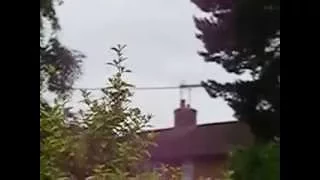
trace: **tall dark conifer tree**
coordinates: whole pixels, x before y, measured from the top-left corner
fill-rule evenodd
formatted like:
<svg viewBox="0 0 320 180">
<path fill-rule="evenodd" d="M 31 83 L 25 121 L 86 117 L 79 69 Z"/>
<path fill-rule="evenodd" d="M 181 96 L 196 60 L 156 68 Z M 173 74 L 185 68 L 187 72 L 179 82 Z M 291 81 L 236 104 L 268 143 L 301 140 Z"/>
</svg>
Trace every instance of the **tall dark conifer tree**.
<svg viewBox="0 0 320 180">
<path fill-rule="evenodd" d="M 77 51 L 70 49 L 63 45 L 61 43 L 57 37 L 60 27 L 58 19 L 55 8 L 63 3 L 62 0 L 40 0 L 40 86 L 42 89 L 44 85 L 51 91 L 59 94 L 67 92 L 81 73 L 81 63 L 84 55 Z"/>
<path fill-rule="evenodd" d="M 248 123 L 258 140 L 272 140 L 275 136 L 280 137 L 280 0 L 192 0 L 202 11 L 211 13 L 211 17 L 207 18 L 194 18 L 195 24 L 200 33 L 195 36 L 203 42 L 205 49 L 204 51 L 199 51 L 199 55 L 203 57 L 206 62 L 212 62 L 222 66 L 227 72 L 239 75 L 246 73 L 251 73 L 251 80 L 238 80 L 233 82 L 223 83 L 219 83 L 213 79 L 202 82 L 204 86 L 211 97 L 222 97 L 235 112 L 235 117 L 239 120 Z"/>
</svg>

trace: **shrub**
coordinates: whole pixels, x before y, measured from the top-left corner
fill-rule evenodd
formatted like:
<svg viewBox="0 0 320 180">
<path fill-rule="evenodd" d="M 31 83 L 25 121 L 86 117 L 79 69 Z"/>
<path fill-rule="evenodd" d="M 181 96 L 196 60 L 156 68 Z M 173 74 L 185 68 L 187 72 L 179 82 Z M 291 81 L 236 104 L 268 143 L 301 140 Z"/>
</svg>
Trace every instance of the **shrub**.
<svg viewBox="0 0 320 180">
<path fill-rule="evenodd" d="M 231 158 L 230 167 L 229 171 L 225 173 L 225 180 L 280 180 L 280 142 L 271 142 L 273 143 L 261 144 L 257 144 L 253 146 L 246 149 L 239 149 L 232 153 Z"/>
</svg>

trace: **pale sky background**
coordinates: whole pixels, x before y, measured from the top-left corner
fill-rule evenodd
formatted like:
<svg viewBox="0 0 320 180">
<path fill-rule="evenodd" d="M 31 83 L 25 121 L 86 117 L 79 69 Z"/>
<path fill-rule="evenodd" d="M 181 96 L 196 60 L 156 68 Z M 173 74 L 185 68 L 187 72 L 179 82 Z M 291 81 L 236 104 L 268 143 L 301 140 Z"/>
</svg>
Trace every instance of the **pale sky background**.
<svg viewBox="0 0 320 180">
<path fill-rule="evenodd" d="M 221 82 L 234 80 L 235 76 L 229 75 L 220 67 L 214 64 L 205 63 L 196 52 L 204 47 L 201 42 L 195 38 L 196 29 L 192 17 L 194 15 L 200 15 L 200 10 L 188 0 L 66 0 L 64 4 L 58 8 L 58 13 L 62 27 L 60 38 L 65 45 L 83 52 L 87 57 L 84 61 L 83 69 L 84 73 L 74 86 L 79 87 L 103 87 L 106 77 L 112 72 L 105 66 L 106 61 L 110 60 L 114 57 L 110 50 L 111 46 L 118 44 L 128 44 L 125 54 L 128 58 L 127 66 L 134 71 L 129 76 L 130 82 L 139 87 L 154 86 L 178 86 L 183 80 L 188 84 L 195 84 L 212 77 Z M 141 108 L 144 113 L 150 113 L 154 115 L 151 124 L 156 128 L 173 127 L 173 110 L 179 106 L 179 90 L 136 91 L 133 103 Z M 191 106 L 198 110 L 198 124 L 233 120 L 233 112 L 222 99 L 211 99 L 203 88 L 192 89 L 192 99 Z M 76 105 L 80 95 L 76 92 L 72 104 Z"/>
</svg>

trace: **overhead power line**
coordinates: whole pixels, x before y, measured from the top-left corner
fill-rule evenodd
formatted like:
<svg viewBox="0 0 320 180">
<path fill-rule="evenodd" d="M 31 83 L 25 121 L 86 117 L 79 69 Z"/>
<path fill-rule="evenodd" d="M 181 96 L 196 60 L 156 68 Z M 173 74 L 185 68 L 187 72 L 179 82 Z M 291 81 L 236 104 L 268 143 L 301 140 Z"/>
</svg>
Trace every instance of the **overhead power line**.
<svg viewBox="0 0 320 180">
<path fill-rule="evenodd" d="M 191 103 L 191 89 L 196 88 L 204 87 L 200 84 L 182 84 L 178 86 L 162 86 L 138 87 L 132 87 L 133 89 L 138 90 L 170 90 L 179 89 L 180 93 L 180 99 L 184 99 L 183 94 L 183 89 L 188 89 L 188 100 L 190 105 Z M 76 90 L 89 90 L 93 91 L 105 89 L 100 87 L 94 88 L 82 88 L 76 87 L 71 89 Z"/>
<path fill-rule="evenodd" d="M 200 84 L 188 84 L 190 85 L 182 84 L 184 85 L 176 86 L 156 86 L 150 87 L 152 86 L 148 87 L 133 87 L 133 89 L 138 90 L 162 90 L 179 89 L 183 89 L 198 88 L 203 86 Z M 85 88 L 75 87 L 71 89 L 78 90 L 100 90 L 105 89 L 101 87 L 93 88 Z"/>
</svg>

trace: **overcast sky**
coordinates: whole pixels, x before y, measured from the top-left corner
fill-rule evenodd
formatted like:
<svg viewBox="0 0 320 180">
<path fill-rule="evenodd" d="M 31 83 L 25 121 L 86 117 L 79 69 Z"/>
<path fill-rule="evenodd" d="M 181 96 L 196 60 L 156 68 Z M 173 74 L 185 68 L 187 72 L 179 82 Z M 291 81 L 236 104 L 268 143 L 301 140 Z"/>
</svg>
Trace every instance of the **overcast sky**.
<svg viewBox="0 0 320 180">
<path fill-rule="evenodd" d="M 79 50 L 87 56 L 84 62 L 83 70 L 84 74 L 74 86 L 81 87 L 103 87 L 106 78 L 111 72 L 105 65 L 106 61 L 110 60 L 114 57 L 110 50 L 111 46 L 118 44 L 128 44 L 125 54 L 128 58 L 127 66 L 134 71 L 129 77 L 131 83 L 141 87 L 150 86 L 177 86 L 183 81 L 188 84 L 194 84 L 206 79 L 211 78 L 223 82 L 232 80 L 236 77 L 231 76 L 224 72 L 222 68 L 213 64 L 206 63 L 197 55 L 197 51 L 203 48 L 202 43 L 194 35 L 196 31 L 192 17 L 194 15 L 199 15 L 200 10 L 188 0 L 66 0 L 64 4 L 58 8 L 58 13 L 62 27 L 62 31 L 60 35 L 62 42 L 71 48 Z M 156 129 L 173 126 L 173 110 L 179 106 L 179 90 L 163 90 L 161 91 L 135 91 L 134 104 L 139 106 L 146 113 L 150 113 L 154 115 L 151 123 Z M 191 106 L 198 110 L 198 124 L 222 121 L 228 121 L 234 119 L 232 116 L 233 112 L 223 100 L 210 98 L 204 89 L 193 89 L 191 93 L 192 97 Z M 79 94 L 75 93 L 74 103 L 78 100 Z"/>
</svg>

